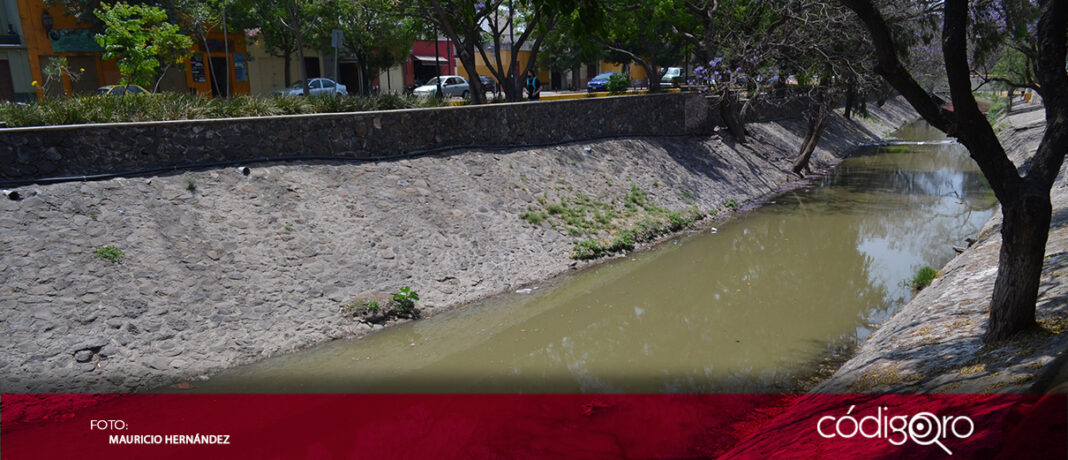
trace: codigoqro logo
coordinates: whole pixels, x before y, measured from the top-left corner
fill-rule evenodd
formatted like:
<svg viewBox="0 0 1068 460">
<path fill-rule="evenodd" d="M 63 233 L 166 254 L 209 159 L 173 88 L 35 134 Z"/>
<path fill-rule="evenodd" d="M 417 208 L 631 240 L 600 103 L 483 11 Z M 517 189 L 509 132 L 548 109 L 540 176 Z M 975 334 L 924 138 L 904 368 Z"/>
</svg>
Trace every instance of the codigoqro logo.
<svg viewBox="0 0 1068 460">
<path fill-rule="evenodd" d="M 950 439 L 966 439 L 974 433 L 974 423 L 968 416 L 953 416 L 947 415 L 939 416 L 929 412 L 922 412 L 911 415 L 898 415 L 890 416 L 888 407 L 882 406 L 878 407 L 875 413 L 858 418 L 852 414 L 856 406 L 852 404 L 845 415 L 838 417 L 829 415 L 821 417 L 816 424 L 816 429 L 821 437 L 829 439 L 837 437 L 847 439 L 859 436 L 871 439 L 884 439 L 896 446 L 900 446 L 910 441 L 921 446 L 937 445 L 949 455 L 953 454 L 946 444 Z"/>
</svg>

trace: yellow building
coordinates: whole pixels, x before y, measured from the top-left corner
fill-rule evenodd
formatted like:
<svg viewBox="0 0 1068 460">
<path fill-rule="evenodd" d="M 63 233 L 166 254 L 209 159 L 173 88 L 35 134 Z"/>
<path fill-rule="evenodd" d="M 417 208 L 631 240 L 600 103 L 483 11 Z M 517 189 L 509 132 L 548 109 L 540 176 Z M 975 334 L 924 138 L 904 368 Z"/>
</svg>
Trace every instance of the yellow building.
<svg viewBox="0 0 1068 460">
<path fill-rule="evenodd" d="M 41 0 L 17 0 L 24 45 L 28 56 L 30 78 L 37 83 L 35 89 L 38 97 L 80 94 L 93 94 L 99 86 L 118 84 L 121 76 L 114 60 L 101 60 L 102 51 L 95 41 L 88 25 L 79 23 L 75 17 L 67 15 L 64 6 L 46 6 Z M 242 33 L 224 35 L 216 30 L 204 38 L 193 36 L 193 55 L 184 65 L 172 68 L 162 80 L 159 87 L 160 91 L 176 91 L 207 95 L 249 94 L 249 83 L 246 45 Z M 51 80 L 42 72 L 55 56 L 67 58 L 70 72 Z"/>
<path fill-rule="evenodd" d="M 476 70 L 480 76 L 485 76 L 496 79 L 489 66 L 482 58 L 481 54 L 476 54 Z M 526 66 L 530 59 L 531 52 L 527 50 L 520 50 L 516 55 L 518 64 L 515 72 L 521 72 Z M 501 50 L 501 61 L 505 70 L 507 70 L 511 56 L 511 50 Z M 457 58 L 456 63 L 456 68 L 457 74 L 469 80 L 470 78 L 466 69 L 461 62 Z M 546 69 L 537 69 L 537 75 L 538 79 L 543 82 L 548 82 L 550 78 L 550 72 Z M 493 66 L 496 67 L 496 59 L 494 54 L 488 50 L 486 54 L 489 58 Z M 524 76 L 518 76 L 521 85 L 524 77 Z"/>
</svg>

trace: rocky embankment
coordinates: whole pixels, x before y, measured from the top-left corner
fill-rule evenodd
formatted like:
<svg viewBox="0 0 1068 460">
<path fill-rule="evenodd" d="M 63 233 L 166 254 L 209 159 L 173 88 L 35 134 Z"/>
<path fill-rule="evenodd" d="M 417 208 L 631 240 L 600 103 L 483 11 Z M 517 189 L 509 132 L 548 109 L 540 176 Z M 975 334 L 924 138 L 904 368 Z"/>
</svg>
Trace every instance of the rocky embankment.
<svg viewBox="0 0 1068 460">
<path fill-rule="evenodd" d="M 728 136 L 618 139 L 539 148 L 460 152 L 378 163 L 289 163 L 254 167 L 247 176 L 231 168 L 20 188 L 21 201 L 0 200 L 0 392 L 120 392 L 150 389 L 333 339 L 358 336 L 385 326 L 361 323 L 339 311 L 349 299 L 374 292 L 392 292 L 409 285 L 419 294 L 423 316 L 553 276 L 582 264 L 571 259 L 574 243 L 588 236 L 541 219 L 521 218 L 524 213 L 561 200 L 613 203 L 636 191 L 656 209 L 727 213 L 726 202 L 744 203 L 772 192 L 793 178 L 788 172 L 805 130 L 799 116 L 750 124 L 751 143 L 738 145 Z M 814 157 L 815 168 L 831 164 L 857 144 L 881 135 L 915 116 L 900 100 L 881 107 L 871 106 L 871 118 L 857 123 L 834 116 Z"/>
</svg>

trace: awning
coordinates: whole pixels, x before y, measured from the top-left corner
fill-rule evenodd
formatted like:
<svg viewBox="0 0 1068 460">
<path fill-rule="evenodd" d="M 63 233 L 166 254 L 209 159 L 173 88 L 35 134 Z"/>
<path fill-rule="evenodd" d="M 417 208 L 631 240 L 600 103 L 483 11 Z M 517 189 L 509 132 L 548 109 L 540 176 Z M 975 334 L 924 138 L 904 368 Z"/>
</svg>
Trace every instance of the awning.
<svg viewBox="0 0 1068 460">
<path fill-rule="evenodd" d="M 435 61 L 435 57 L 433 56 L 412 55 L 414 59 L 421 62 L 429 65 L 433 65 Z M 438 57 L 437 62 L 441 65 L 446 65 L 450 62 L 446 58 L 442 57 Z"/>
</svg>

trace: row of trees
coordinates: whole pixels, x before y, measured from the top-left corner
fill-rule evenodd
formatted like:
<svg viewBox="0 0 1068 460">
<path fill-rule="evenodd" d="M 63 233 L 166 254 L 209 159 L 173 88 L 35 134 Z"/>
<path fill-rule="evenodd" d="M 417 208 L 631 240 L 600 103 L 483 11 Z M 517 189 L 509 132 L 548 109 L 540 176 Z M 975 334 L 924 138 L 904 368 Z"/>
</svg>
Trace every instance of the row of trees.
<svg viewBox="0 0 1068 460">
<path fill-rule="evenodd" d="M 929 122 L 966 145 L 1003 206 L 1002 249 L 986 340 L 994 342 L 1034 326 L 1040 273 L 1052 210 L 1048 195 L 1068 149 L 1068 77 L 1065 70 L 1068 2 L 1057 0 L 580 0 L 161 0 L 155 3 L 201 37 L 212 28 L 258 28 L 272 53 L 301 61 L 304 47 L 324 45 L 327 30 L 344 29 L 346 49 L 360 61 L 364 95 L 372 69 L 391 66 L 405 57 L 413 39 L 439 34 L 451 40 L 467 73 L 477 82 L 476 60 L 482 58 L 510 101 L 522 97 L 517 79 L 536 63 L 554 70 L 576 69 L 584 63 L 602 59 L 632 63 L 646 69 L 652 91 L 658 90 L 658 70 L 689 61 L 700 84 L 719 95 L 721 116 L 738 142 L 746 141 L 745 122 L 756 105 L 770 96 L 804 102 L 809 129 L 799 149 L 794 171 L 803 174 L 832 108 L 844 100 L 847 116 L 872 96 L 884 97 L 892 86 Z M 977 72 L 1006 89 L 1028 89 L 1040 95 L 1047 111 L 1047 129 L 1034 160 L 1020 170 L 1009 160 L 994 131 L 975 101 L 971 75 Z M 96 0 L 65 0 L 75 15 L 100 9 Z M 531 60 L 522 64 L 507 50 L 529 45 Z M 938 104 L 933 92 L 948 91 L 953 109 Z M 485 103 L 484 93 L 475 90 L 472 103 Z M 785 78 L 796 78 L 800 86 L 787 88 Z"/>
</svg>

